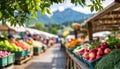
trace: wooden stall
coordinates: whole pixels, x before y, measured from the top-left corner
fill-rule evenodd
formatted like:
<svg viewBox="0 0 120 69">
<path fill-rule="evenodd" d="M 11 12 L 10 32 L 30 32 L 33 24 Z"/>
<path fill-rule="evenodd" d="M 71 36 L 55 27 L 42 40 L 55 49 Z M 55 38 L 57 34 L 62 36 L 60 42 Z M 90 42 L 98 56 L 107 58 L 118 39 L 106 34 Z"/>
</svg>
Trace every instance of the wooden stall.
<svg viewBox="0 0 120 69">
<path fill-rule="evenodd" d="M 86 21 L 87 26 L 88 30 L 89 39 L 92 40 L 93 37 L 92 36 L 93 33 L 103 31 L 107 31 L 120 30 L 120 2 L 115 1 L 107 7 L 102 11 L 98 13 Z"/>
<path fill-rule="evenodd" d="M 102 11 L 99 12 L 95 15 L 86 21 L 88 36 L 89 34 L 89 40 L 92 40 L 93 38 L 92 34 L 96 32 L 105 31 L 111 31 L 120 30 L 120 4 L 119 0 L 116 0 L 112 3 Z M 81 64 L 81 61 L 80 61 L 73 55 L 68 51 L 65 51 L 67 55 L 66 56 L 66 69 L 73 69 L 71 68 L 76 69 L 91 69 L 86 67 L 88 66 L 82 66 L 85 64 Z"/>
</svg>

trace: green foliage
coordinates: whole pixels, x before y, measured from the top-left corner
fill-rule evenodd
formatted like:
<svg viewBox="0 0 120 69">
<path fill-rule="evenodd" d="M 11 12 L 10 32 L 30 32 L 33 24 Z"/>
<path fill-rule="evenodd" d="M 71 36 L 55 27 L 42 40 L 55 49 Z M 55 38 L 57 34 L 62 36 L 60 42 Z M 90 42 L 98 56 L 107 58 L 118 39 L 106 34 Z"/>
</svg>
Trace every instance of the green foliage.
<svg viewBox="0 0 120 69">
<path fill-rule="evenodd" d="M 115 49 L 117 50 L 114 50 L 109 54 L 105 56 L 95 65 L 95 69 L 119 69 L 120 63 L 120 57 L 119 59 L 120 53 L 120 49 Z"/>
<path fill-rule="evenodd" d="M 41 23 L 35 23 L 35 27 L 30 27 L 32 28 L 39 29 L 37 30 L 48 32 L 54 34 L 58 34 L 58 29 L 61 29 L 61 25 L 53 24 L 45 24 L 45 25 Z"/>
<path fill-rule="evenodd" d="M 90 7 L 91 12 L 101 10 L 103 9 L 102 2 L 106 0 L 91 0 L 92 4 L 88 5 L 88 7 Z"/>
<path fill-rule="evenodd" d="M 52 29 L 51 27 L 51 33 L 54 34 L 58 34 L 58 32 L 57 28 L 53 27 Z"/>
<path fill-rule="evenodd" d="M 35 12 L 39 11 L 43 12 L 42 13 L 43 16 L 46 12 L 50 14 L 50 6 L 55 3 L 62 3 L 65 1 L 63 0 L 0 0 L 0 22 L 1 20 L 3 24 L 5 24 L 7 20 L 8 21 L 12 24 L 10 25 L 14 25 L 15 26 L 16 24 L 21 25 L 23 25 L 27 18 L 28 20 L 29 22 L 31 18 L 36 18 L 37 13 Z M 97 10 L 96 11 L 104 9 L 103 8 L 101 5 L 101 3 L 105 0 L 90 0 L 91 2 L 92 3 L 88 6 L 91 7 L 91 11 Z M 84 7 L 85 5 L 86 7 L 86 1 L 88 0 L 71 0 L 71 4 L 72 3 L 76 5 L 80 5 Z"/>
<path fill-rule="evenodd" d="M 42 23 L 35 23 L 35 28 L 42 31 L 45 31 L 45 28 L 44 28 Z"/>
<path fill-rule="evenodd" d="M 0 3 L 0 21 L 1 19 L 2 23 L 6 23 L 6 21 L 8 21 L 12 24 L 10 25 L 17 25 L 15 24 L 23 25 L 23 23 L 27 20 L 25 19 L 36 18 L 37 13 L 35 12 L 40 11 L 43 13 L 45 13 L 46 10 L 49 11 L 49 8 L 51 4 L 51 1 L 39 0 L 1 0 Z"/>
<path fill-rule="evenodd" d="M 115 46 L 119 46 L 120 44 L 120 39 L 114 38 L 110 38 L 106 41 L 110 48 L 114 48 Z"/>
</svg>

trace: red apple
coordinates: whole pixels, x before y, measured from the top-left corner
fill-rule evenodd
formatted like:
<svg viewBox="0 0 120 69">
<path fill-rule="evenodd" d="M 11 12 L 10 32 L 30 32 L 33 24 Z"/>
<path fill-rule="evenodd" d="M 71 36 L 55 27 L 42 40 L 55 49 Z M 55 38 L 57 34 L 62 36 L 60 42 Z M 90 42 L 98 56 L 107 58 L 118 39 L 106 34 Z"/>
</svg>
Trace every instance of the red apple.
<svg viewBox="0 0 120 69">
<path fill-rule="evenodd" d="M 97 52 L 97 49 L 95 48 L 90 51 L 91 52 Z"/>
<path fill-rule="evenodd" d="M 91 52 L 90 51 L 89 56 L 91 59 L 95 59 L 96 55 L 96 53 L 95 52 Z"/>
<path fill-rule="evenodd" d="M 101 51 L 102 49 L 103 48 L 98 48 L 98 51 Z"/>
<path fill-rule="evenodd" d="M 108 46 L 106 45 L 101 45 L 101 49 L 104 50 L 106 48 L 108 48 Z"/>
<path fill-rule="evenodd" d="M 85 52 L 89 52 L 89 50 L 87 49 L 85 49 Z"/>
<path fill-rule="evenodd" d="M 95 49 L 97 49 L 101 47 L 102 46 L 96 46 Z"/>
<path fill-rule="evenodd" d="M 97 55 L 103 55 L 103 52 L 101 48 L 98 48 Z"/>
<path fill-rule="evenodd" d="M 85 53 L 83 52 L 78 52 L 78 55 L 83 55 Z"/>
<path fill-rule="evenodd" d="M 87 57 L 89 53 L 87 52 L 86 52 L 82 55 L 85 59 Z"/>
<path fill-rule="evenodd" d="M 85 49 L 83 49 L 78 52 L 79 55 L 83 55 L 85 51 Z"/>
<path fill-rule="evenodd" d="M 104 54 L 107 54 L 111 52 L 111 49 L 110 48 L 106 48 L 104 51 Z"/>
<path fill-rule="evenodd" d="M 88 61 L 90 59 L 89 55 L 88 55 L 85 57 Z"/>
<path fill-rule="evenodd" d="M 102 56 L 100 55 L 98 55 L 97 54 L 96 59 L 98 59 Z"/>
<path fill-rule="evenodd" d="M 93 62 L 95 59 L 96 58 L 89 58 L 89 61 Z"/>
<path fill-rule="evenodd" d="M 107 46 L 108 45 L 107 42 L 103 42 L 102 41 L 101 46 Z"/>
</svg>

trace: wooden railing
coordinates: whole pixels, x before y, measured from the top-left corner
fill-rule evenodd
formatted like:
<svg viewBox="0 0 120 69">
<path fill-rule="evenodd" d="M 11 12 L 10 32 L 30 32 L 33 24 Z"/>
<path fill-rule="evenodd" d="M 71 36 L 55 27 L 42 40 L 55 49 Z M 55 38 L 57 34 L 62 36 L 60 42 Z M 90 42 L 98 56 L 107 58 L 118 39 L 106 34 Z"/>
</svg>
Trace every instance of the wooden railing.
<svg viewBox="0 0 120 69">
<path fill-rule="evenodd" d="M 67 50 L 65 50 L 66 60 L 66 69 L 89 69 L 88 66 L 79 60 L 72 54 Z"/>
</svg>

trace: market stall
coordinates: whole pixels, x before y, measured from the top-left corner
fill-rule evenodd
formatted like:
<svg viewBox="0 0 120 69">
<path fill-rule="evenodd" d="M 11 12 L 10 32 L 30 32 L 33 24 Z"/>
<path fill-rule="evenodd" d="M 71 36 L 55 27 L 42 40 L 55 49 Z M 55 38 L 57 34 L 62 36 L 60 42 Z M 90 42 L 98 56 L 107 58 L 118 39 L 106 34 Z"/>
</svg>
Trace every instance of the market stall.
<svg viewBox="0 0 120 69">
<path fill-rule="evenodd" d="M 117 0 L 115 0 L 115 1 L 102 11 L 97 13 L 97 14 L 92 17 L 86 21 L 86 26 L 87 24 L 89 38 L 90 42 L 79 45 L 77 44 L 79 44 L 79 40 L 76 39 L 70 42 L 65 45 L 66 47 L 66 51 L 65 51 L 67 56 L 66 60 L 67 60 L 66 62 L 68 63 L 66 67 L 66 69 L 74 68 L 77 69 L 119 69 L 120 63 L 118 55 L 119 57 L 120 55 L 120 43 L 120 39 L 113 37 L 109 37 L 109 39 L 103 41 L 99 41 L 99 39 L 95 41 L 93 41 L 93 33 L 94 33 L 102 31 L 113 31 L 120 30 L 120 23 L 119 19 L 120 21 L 120 15 L 119 17 L 120 11 L 120 2 Z M 83 64 L 79 63 L 82 62 Z M 83 66 L 86 65 L 85 67 Z M 76 60 L 78 61 L 75 61 Z"/>
<path fill-rule="evenodd" d="M 37 56 L 42 53 L 45 52 L 45 51 L 48 47 L 48 45 L 46 41 L 47 40 L 42 40 L 42 38 L 46 39 L 41 35 L 43 35 L 47 38 L 56 38 L 57 36 L 58 35 L 54 35 L 49 33 L 34 29 L 28 28 L 24 27 L 26 26 L 21 26 L 15 25 L 17 26 L 11 26 L 10 23 L 7 22 L 4 26 L 1 22 L 0 25 L 1 23 L 0 28 L 1 33 L 0 36 L 0 69 L 3 68 L 10 67 L 14 63 L 18 65 L 18 64 L 22 64 L 28 61 L 35 55 L 37 55 Z M 20 32 L 24 33 L 22 35 L 22 39 L 19 34 Z M 10 39 L 8 38 L 9 34 L 11 34 L 11 38 Z M 3 32 L 6 32 L 8 33 L 4 33 L 4 34 L 3 36 Z M 13 33 L 14 32 L 16 33 Z"/>
<path fill-rule="evenodd" d="M 120 27 L 120 15 L 119 17 L 120 11 L 120 3 L 118 2 L 116 2 L 116 0 L 115 1 L 103 10 L 104 11 L 99 12 L 95 15 L 86 21 L 88 28 L 88 30 L 89 38 L 92 39 L 92 34 L 96 32 L 103 31 L 108 31 L 119 30 L 120 29 L 119 25 Z"/>
</svg>

